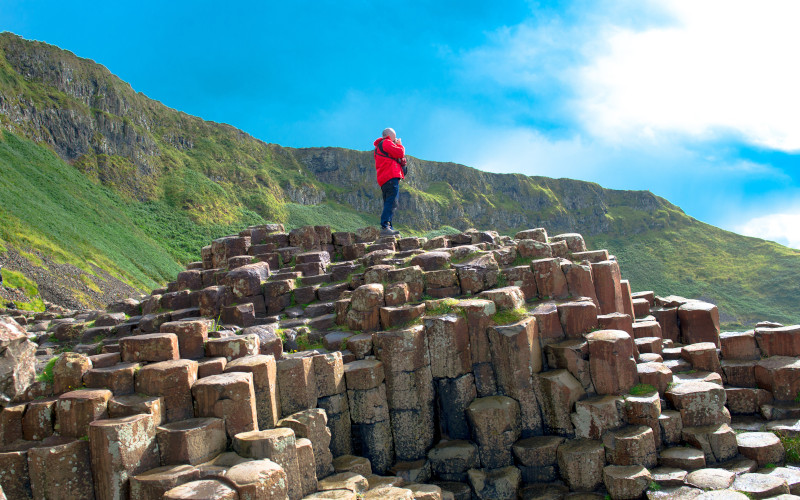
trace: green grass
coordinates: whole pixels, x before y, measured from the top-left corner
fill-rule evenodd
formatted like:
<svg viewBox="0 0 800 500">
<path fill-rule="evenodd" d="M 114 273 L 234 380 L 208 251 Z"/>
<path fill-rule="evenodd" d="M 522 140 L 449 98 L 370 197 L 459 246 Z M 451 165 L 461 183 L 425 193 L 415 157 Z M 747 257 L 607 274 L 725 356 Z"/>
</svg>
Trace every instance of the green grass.
<svg viewBox="0 0 800 500">
<path fill-rule="evenodd" d="M 787 434 L 779 432 L 774 433 L 778 436 L 786 452 L 785 458 L 787 463 L 795 464 L 800 463 L 800 436 L 791 436 Z"/>
<path fill-rule="evenodd" d="M 5 269 L 3 275 L 4 286 L 11 288 L 21 289 L 25 294 L 29 302 L 19 301 L 14 302 L 18 309 L 30 311 L 44 311 L 45 307 L 42 299 L 39 294 L 38 286 L 35 282 L 27 278 L 21 273 L 16 271 Z"/>
<path fill-rule="evenodd" d="M 425 316 L 440 316 L 448 314 L 456 314 L 461 311 L 456 307 L 459 302 L 457 299 L 450 298 L 446 298 L 438 301 L 431 307 L 426 309 Z"/>
<path fill-rule="evenodd" d="M 641 396 L 651 394 L 658 391 L 655 387 L 649 384 L 644 384 L 640 383 L 635 385 L 629 390 L 629 394 L 636 396 Z"/>
<path fill-rule="evenodd" d="M 524 308 L 518 308 L 516 309 L 511 309 L 501 310 L 492 315 L 492 321 L 498 325 L 506 325 L 518 322 L 527 317 L 529 312 Z"/>
<path fill-rule="evenodd" d="M 52 384 L 54 380 L 53 368 L 59 357 L 60 356 L 53 356 L 46 364 L 41 373 L 37 375 L 36 380 L 40 382 L 44 382 Z"/>
</svg>

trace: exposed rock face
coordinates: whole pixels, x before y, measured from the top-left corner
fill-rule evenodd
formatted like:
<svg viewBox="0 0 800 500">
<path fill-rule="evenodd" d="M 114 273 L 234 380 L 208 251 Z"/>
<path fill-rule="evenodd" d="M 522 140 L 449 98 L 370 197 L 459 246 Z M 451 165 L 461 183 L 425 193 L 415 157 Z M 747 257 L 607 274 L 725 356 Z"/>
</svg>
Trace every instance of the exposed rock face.
<svg viewBox="0 0 800 500">
<path fill-rule="evenodd" d="M 34 380 L 35 376 L 35 359 L 36 345 L 29 340 L 24 328 L 10 317 L 0 317 L 0 407 L 6 406 L 12 401 L 23 393 Z"/>
</svg>

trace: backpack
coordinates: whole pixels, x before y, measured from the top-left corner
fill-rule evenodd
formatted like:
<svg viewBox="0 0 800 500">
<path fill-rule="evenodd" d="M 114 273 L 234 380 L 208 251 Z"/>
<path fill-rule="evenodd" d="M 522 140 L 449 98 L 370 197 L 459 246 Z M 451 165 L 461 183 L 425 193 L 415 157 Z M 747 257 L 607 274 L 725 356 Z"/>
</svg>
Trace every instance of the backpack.
<svg viewBox="0 0 800 500">
<path fill-rule="evenodd" d="M 392 157 L 386 153 L 382 146 L 383 140 L 378 143 L 375 153 L 376 155 L 388 158 L 398 163 L 401 167 L 404 177 L 408 176 L 408 166 L 407 161 L 405 157 L 398 159 Z"/>
</svg>

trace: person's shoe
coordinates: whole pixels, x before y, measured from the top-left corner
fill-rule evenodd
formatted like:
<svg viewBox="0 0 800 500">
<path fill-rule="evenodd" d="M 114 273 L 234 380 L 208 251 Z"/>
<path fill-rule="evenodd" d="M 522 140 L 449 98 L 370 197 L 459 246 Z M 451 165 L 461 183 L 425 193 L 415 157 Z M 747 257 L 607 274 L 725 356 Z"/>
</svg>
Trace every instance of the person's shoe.
<svg viewBox="0 0 800 500">
<path fill-rule="evenodd" d="M 398 231 L 394 230 L 390 227 L 382 227 L 380 232 L 380 236 L 382 237 L 393 236 L 399 235 L 401 233 Z"/>
</svg>

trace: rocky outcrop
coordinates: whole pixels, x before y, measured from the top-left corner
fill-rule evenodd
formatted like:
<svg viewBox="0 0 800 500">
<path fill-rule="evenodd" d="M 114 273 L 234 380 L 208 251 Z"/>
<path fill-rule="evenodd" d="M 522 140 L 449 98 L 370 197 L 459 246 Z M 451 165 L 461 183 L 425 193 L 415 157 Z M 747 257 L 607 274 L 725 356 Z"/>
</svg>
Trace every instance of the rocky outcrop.
<svg viewBox="0 0 800 500">
<path fill-rule="evenodd" d="M 26 389 L 33 383 L 35 376 L 35 359 L 36 345 L 30 341 L 24 328 L 11 318 L 0 316 L 0 406 L 5 406 L 23 394 Z"/>
</svg>

